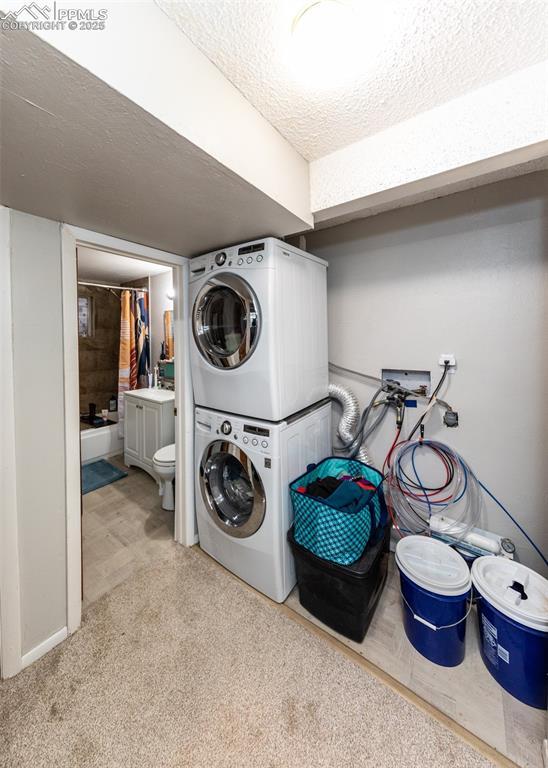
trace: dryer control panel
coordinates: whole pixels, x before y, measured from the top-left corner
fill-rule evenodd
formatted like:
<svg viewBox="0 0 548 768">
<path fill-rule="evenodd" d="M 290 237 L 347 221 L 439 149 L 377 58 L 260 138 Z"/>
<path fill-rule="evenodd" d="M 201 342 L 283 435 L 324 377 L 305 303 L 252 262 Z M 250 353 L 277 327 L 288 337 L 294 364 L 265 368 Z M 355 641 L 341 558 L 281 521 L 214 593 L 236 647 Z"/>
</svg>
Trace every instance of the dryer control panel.
<svg viewBox="0 0 548 768">
<path fill-rule="evenodd" d="M 190 283 L 218 270 L 229 271 L 237 271 L 249 269 L 273 268 L 278 260 L 305 258 L 327 267 L 327 262 L 274 237 L 267 237 L 257 240 L 219 249 L 191 259 L 190 264 Z"/>
<path fill-rule="evenodd" d="M 272 266 L 272 260 L 274 251 L 273 238 L 267 238 L 262 240 L 242 245 L 225 248 L 192 259 L 190 263 L 190 281 L 194 280 L 220 270 L 225 271 L 239 271 L 243 269 L 254 269 Z"/>
</svg>

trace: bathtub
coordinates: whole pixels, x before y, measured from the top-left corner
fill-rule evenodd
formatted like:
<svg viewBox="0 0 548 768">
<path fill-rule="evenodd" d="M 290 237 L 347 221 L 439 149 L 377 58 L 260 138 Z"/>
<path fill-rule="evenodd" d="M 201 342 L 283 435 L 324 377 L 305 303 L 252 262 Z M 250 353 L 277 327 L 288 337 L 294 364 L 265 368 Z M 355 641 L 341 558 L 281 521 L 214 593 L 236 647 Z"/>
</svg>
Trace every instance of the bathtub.
<svg viewBox="0 0 548 768">
<path fill-rule="evenodd" d="M 81 463 L 86 464 L 99 459 L 124 453 L 124 441 L 120 434 L 120 425 L 116 423 L 111 425 L 81 431 Z M 118 420 L 118 412 L 109 412 L 108 418 L 114 421 Z"/>
</svg>

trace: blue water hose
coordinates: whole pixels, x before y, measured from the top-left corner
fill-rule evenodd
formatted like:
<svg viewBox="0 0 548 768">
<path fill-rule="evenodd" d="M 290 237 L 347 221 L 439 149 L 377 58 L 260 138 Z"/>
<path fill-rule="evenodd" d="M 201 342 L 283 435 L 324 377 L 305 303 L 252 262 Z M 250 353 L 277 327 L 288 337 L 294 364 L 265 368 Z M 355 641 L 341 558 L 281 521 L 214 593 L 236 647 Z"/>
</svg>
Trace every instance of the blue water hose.
<svg viewBox="0 0 548 768">
<path fill-rule="evenodd" d="M 469 475 L 472 476 L 481 489 L 494 501 L 510 519 L 541 558 L 544 564 L 548 566 L 548 559 L 521 525 L 489 489 L 482 483 L 459 455 L 451 449 L 436 441 L 420 440 L 402 446 L 394 460 L 393 469 L 400 486 L 412 492 L 417 492 L 417 487 L 413 488 L 406 480 L 401 466 L 402 458 L 411 450 L 411 464 L 418 488 L 424 497 L 424 502 L 418 502 L 426 505 L 429 519 L 432 515 L 434 507 L 446 508 L 456 503 L 465 496 L 469 485 Z M 420 478 L 416 464 L 415 455 L 418 448 L 422 446 L 427 447 L 431 445 L 437 445 L 444 448 L 457 459 L 463 471 L 463 485 L 457 497 L 448 502 L 433 502 L 428 495 L 427 489 Z M 399 530 L 406 530 L 404 527 Z"/>
<path fill-rule="evenodd" d="M 548 566 L 548 560 L 533 540 L 524 529 L 504 506 L 484 484 L 478 479 L 478 483 L 483 490 L 506 514 L 526 539 L 536 551 L 543 561 L 546 566 Z"/>
</svg>

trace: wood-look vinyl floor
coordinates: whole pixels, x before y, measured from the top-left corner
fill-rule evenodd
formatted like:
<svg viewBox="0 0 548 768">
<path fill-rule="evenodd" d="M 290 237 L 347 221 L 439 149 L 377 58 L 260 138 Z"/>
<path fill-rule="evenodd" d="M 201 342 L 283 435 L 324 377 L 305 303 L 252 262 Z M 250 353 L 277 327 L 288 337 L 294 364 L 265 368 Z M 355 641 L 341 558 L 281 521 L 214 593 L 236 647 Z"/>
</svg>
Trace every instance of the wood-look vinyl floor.
<svg viewBox="0 0 548 768">
<path fill-rule="evenodd" d="M 523 704 L 502 689 L 487 670 L 480 656 L 476 613 L 474 608 L 468 619 L 467 628 L 465 661 L 455 668 L 445 668 L 430 662 L 416 651 L 405 636 L 402 620 L 399 578 L 393 557 L 390 557 L 389 572 L 386 585 L 363 643 L 357 644 L 328 628 L 308 613 L 299 603 L 298 588 L 294 589 L 286 602 L 287 606 L 331 634 L 412 691 L 523 768 L 542 768 L 541 746 L 545 733 L 546 713 Z"/>
<path fill-rule="evenodd" d="M 82 537 L 83 559 L 83 605 L 84 609 L 146 565 L 151 564 L 169 548 L 175 546 L 173 538 L 174 514 L 162 509 L 157 483 L 143 470 L 134 467 L 126 468 L 121 455 L 108 460 L 128 472 L 128 476 L 83 496 Z"/>
</svg>

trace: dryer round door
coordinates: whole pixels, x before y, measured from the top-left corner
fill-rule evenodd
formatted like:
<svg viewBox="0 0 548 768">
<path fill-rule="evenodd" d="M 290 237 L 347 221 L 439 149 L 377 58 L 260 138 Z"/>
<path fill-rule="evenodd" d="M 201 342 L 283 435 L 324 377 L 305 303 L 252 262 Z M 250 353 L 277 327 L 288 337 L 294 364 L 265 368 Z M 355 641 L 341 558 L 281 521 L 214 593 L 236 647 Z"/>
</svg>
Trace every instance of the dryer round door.
<svg viewBox="0 0 548 768">
<path fill-rule="evenodd" d="M 260 331 L 260 313 L 257 299 L 248 283 L 237 275 L 226 273 L 220 273 L 206 282 L 196 297 L 193 310 L 193 330 L 195 342 L 202 356 L 212 365 L 218 368 L 236 368 L 247 360 L 256 348 Z"/>
<path fill-rule="evenodd" d="M 227 534 L 234 537 L 243 538 L 253 535 L 263 523 L 266 509 L 266 499 L 263 484 L 252 461 L 245 451 L 227 441 L 218 440 L 211 443 L 204 452 L 200 466 L 200 482 L 203 499 L 210 516 L 217 526 Z"/>
</svg>

